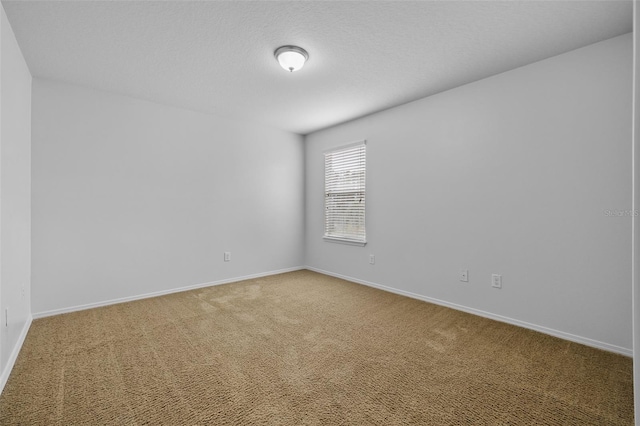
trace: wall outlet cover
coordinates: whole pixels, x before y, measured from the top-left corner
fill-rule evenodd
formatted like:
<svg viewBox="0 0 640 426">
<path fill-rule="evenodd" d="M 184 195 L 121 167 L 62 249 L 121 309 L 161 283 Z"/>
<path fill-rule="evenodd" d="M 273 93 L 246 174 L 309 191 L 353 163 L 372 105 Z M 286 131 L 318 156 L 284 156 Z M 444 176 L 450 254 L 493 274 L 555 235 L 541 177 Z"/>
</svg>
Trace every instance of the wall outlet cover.
<svg viewBox="0 0 640 426">
<path fill-rule="evenodd" d="M 502 276 L 498 274 L 492 274 L 492 287 L 495 288 L 501 288 L 502 286 Z"/>
</svg>

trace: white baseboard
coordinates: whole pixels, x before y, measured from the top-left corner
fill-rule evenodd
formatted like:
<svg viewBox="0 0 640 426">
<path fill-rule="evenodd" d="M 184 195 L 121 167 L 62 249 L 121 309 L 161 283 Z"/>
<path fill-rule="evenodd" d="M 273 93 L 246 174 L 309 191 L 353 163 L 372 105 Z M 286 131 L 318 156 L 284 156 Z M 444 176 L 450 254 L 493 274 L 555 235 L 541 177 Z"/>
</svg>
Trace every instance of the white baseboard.
<svg viewBox="0 0 640 426">
<path fill-rule="evenodd" d="M 200 288 L 213 286 L 273 275 L 305 269 L 303 266 L 295 267 L 255 274 L 231 278 L 210 282 L 181 287 L 133 296 L 115 299 L 63 308 L 40 312 L 33 314 L 33 319 L 35 319 L 94 308 L 133 301 L 143 299 L 192 290 Z"/>
<path fill-rule="evenodd" d="M 273 271 L 215 281 L 128 297 L 46 311 L 32 314 L 32 318 L 36 319 L 66 313 L 121 303 L 201 288 L 268 276 L 305 269 L 386 291 L 458 310 L 491 319 L 533 330 L 574 342 L 600 349 L 632 357 L 633 353 L 632 349 L 622 347 L 561 331 L 503 316 L 457 304 L 402 290 L 309 266 L 301 266 Z M 5 369 L 0 379 L 1 390 L 11 370 Z M 28 326 L 23 332 L 20 343 L 17 348 L 15 355 L 16 358 L 28 330 Z M 15 360 L 13 352 L 9 365 L 13 366 Z M 28 324 L 32 323 L 30 318 Z"/>
<path fill-rule="evenodd" d="M 633 350 L 580 336 L 537 325 L 511 318 L 453 303 L 417 294 L 402 290 L 335 273 L 308 266 L 307 265 L 306 269 L 316 272 L 386 291 L 454 309 L 487 318 L 533 330 L 546 334 L 607 351 L 612 352 L 631 357 L 633 356 Z"/>
<path fill-rule="evenodd" d="M 0 394 L 1 394 L 8 380 L 12 370 L 14 366 L 24 342 L 27 335 L 33 319 L 31 315 L 29 315 L 23 327 L 16 343 L 11 353 L 7 363 L 5 367 L 0 376 Z"/>
</svg>

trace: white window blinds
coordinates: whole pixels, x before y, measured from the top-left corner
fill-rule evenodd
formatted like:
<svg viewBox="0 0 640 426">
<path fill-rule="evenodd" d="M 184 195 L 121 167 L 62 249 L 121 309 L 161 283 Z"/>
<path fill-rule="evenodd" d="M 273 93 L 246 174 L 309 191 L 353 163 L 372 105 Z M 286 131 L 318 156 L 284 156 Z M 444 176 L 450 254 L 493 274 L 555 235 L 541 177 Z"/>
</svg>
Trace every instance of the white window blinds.
<svg viewBox="0 0 640 426">
<path fill-rule="evenodd" d="M 325 228 L 324 239 L 333 240 L 362 245 L 366 244 L 365 218 L 366 145 L 364 141 L 355 144 L 339 148 L 325 153 Z"/>
</svg>

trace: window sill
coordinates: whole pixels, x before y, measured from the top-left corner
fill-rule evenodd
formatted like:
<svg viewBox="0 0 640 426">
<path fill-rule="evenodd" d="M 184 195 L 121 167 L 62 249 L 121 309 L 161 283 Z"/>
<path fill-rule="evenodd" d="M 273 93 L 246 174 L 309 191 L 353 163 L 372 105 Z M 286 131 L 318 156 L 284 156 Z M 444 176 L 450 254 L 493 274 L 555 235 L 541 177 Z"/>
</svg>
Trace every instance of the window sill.
<svg viewBox="0 0 640 426">
<path fill-rule="evenodd" d="M 357 246 L 363 247 L 368 243 L 365 241 L 360 241 L 347 239 L 343 239 L 341 238 L 324 236 L 323 239 L 327 242 L 343 244 Z"/>
</svg>

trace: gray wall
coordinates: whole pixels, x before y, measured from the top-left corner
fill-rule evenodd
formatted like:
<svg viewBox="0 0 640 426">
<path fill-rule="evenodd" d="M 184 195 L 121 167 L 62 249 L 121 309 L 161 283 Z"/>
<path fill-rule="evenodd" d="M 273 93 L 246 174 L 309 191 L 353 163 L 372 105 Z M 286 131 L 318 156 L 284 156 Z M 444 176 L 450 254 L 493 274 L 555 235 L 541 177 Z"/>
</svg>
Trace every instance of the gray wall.
<svg viewBox="0 0 640 426">
<path fill-rule="evenodd" d="M 306 263 L 310 267 L 492 317 L 630 355 L 632 346 L 631 259 L 631 111 L 632 35 L 628 34 L 306 136 Z M 367 246 L 363 248 L 323 242 L 323 150 L 366 138 L 367 142 Z M 491 273 L 503 274 L 503 289 L 490 288 Z M 458 270 L 469 269 L 469 283 L 459 282 Z M 369 253 L 376 255 L 376 265 L 368 264 Z"/>
<path fill-rule="evenodd" d="M 633 233 L 633 340 L 634 362 L 634 388 L 635 410 L 635 425 L 640 426 L 640 381 L 640 356 L 636 356 L 640 353 L 640 217 L 634 215 L 633 223 L 634 228 Z M 638 28 L 640 21 L 640 8 L 637 0 L 634 0 L 634 71 L 633 128 L 633 144 L 634 148 L 633 169 L 634 190 L 633 195 L 633 205 L 634 213 L 640 210 L 640 120 L 638 116 L 640 109 L 640 73 L 638 69 L 638 63 L 640 52 L 640 32 Z"/>
<path fill-rule="evenodd" d="M 304 148 L 301 136 L 268 127 L 233 121 L 117 95 L 34 78 L 33 91 L 33 258 L 33 313 L 39 314 L 208 283 L 303 266 L 303 214 Z M 232 251 L 232 262 L 223 262 L 223 251 Z"/>
<path fill-rule="evenodd" d="M 31 320 L 30 295 L 31 209 L 30 189 L 31 183 L 30 144 L 31 136 L 31 76 L 17 43 L 3 8 L 0 5 L 0 207 L 0 392 L 4 386 L 21 345 Z M 5 326 L 5 309 L 8 309 L 8 326 Z"/>
</svg>

